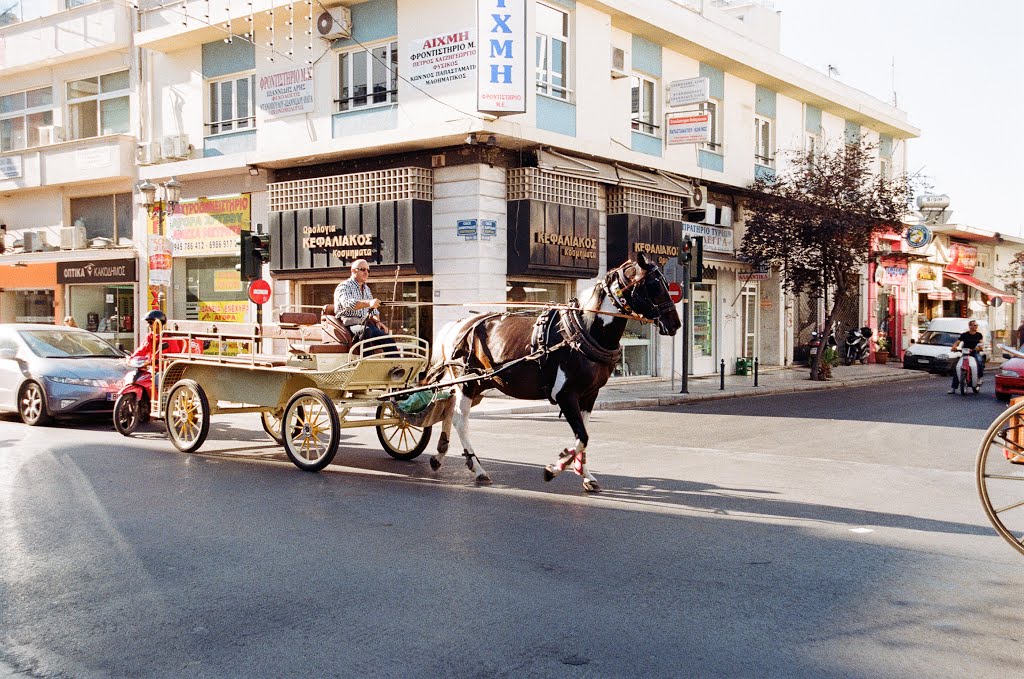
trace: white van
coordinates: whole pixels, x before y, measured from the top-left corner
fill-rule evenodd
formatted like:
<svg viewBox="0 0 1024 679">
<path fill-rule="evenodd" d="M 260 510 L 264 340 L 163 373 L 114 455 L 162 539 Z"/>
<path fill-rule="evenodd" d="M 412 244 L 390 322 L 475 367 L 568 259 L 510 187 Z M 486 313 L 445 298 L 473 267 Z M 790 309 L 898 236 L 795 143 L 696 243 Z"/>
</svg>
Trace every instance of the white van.
<svg viewBox="0 0 1024 679">
<path fill-rule="evenodd" d="M 988 347 L 989 335 L 987 320 L 970 318 L 937 318 L 930 321 L 925 331 L 917 341 L 909 346 L 904 353 L 903 367 L 909 369 L 923 369 L 944 374 L 951 373 L 958 357 L 950 354 L 951 347 L 961 334 L 967 331 L 969 321 L 978 322 L 978 330 L 983 336 L 984 355 L 988 355 L 990 347 Z"/>
</svg>

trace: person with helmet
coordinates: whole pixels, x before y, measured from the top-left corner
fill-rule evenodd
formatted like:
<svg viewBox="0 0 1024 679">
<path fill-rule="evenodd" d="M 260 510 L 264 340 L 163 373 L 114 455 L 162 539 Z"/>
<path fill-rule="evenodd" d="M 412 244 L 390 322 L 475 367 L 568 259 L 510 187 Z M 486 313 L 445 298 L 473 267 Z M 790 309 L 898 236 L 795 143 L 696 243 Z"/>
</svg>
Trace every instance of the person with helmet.
<svg viewBox="0 0 1024 679">
<path fill-rule="evenodd" d="M 173 353 L 183 353 L 187 351 L 188 345 L 185 340 L 168 340 L 160 341 L 163 326 L 167 323 L 167 316 L 159 309 L 153 309 L 146 314 L 144 319 L 148 326 L 149 330 L 144 340 L 129 358 L 129 362 L 139 359 L 149 362 L 153 358 L 159 358 L 164 350 Z M 193 341 L 190 353 L 202 353 L 203 349 L 201 342 Z M 156 322 L 160 323 L 158 327 L 154 328 Z"/>
</svg>

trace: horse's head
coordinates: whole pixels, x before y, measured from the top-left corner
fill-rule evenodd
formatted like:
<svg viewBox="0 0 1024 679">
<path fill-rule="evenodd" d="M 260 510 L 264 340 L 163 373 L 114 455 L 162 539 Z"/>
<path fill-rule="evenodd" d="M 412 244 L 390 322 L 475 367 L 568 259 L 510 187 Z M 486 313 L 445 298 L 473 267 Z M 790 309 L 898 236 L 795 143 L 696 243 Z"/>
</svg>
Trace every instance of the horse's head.
<svg viewBox="0 0 1024 679">
<path fill-rule="evenodd" d="M 661 335 L 674 335 L 681 326 L 681 321 L 669 293 L 667 283 L 660 269 L 655 263 L 648 261 L 643 253 L 639 253 L 636 261 L 629 260 L 619 267 L 609 272 L 605 280 L 605 287 L 613 296 L 619 304 L 625 302 L 625 311 L 631 311 L 657 323 Z"/>
</svg>

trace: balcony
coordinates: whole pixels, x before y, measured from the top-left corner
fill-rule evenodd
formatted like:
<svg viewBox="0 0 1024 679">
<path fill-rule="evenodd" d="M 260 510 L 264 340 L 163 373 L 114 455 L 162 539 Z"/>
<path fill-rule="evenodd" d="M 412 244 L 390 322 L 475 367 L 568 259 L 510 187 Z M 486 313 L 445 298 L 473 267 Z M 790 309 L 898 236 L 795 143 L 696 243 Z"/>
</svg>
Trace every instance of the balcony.
<svg viewBox="0 0 1024 679">
<path fill-rule="evenodd" d="M 127 4 L 118 0 L 100 0 L 95 2 L 29 20 L 0 27 L 0 71 L 6 76 L 22 71 L 74 61 L 95 54 L 130 48 L 133 27 L 132 10 Z"/>
<path fill-rule="evenodd" d="M 62 142 L 0 154 L 0 192 L 115 179 L 133 179 L 135 175 L 135 137 L 128 135 L 110 135 L 106 136 Z"/>
</svg>

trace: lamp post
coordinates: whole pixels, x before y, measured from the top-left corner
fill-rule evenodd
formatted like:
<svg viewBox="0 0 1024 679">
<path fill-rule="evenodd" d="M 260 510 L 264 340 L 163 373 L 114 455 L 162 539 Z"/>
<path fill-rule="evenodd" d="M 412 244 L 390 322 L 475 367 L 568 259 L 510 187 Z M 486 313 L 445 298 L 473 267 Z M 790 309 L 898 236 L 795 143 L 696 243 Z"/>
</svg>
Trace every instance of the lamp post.
<svg viewBox="0 0 1024 679">
<path fill-rule="evenodd" d="M 168 213 L 172 213 L 176 205 L 180 202 L 182 184 L 172 177 L 160 186 L 146 179 L 136 187 L 142 197 L 142 203 L 150 217 L 157 216 L 156 233 L 149 236 L 166 236 L 166 218 Z M 147 268 L 150 287 L 169 284 L 169 281 L 154 284 L 152 278 L 152 260 L 149 259 Z M 164 296 L 161 291 L 153 301 L 158 307 L 163 307 Z M 162 195 L 160 200 L 156 199 L 159 191 Z M 152 248 L 153 239 L 149 238 L 149 244 Z M 150 257 L 156 253 L 148 252 Z"/>
</svg>

